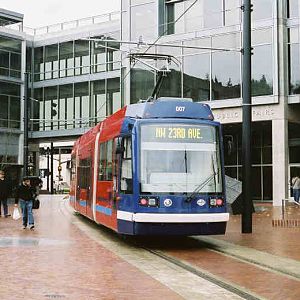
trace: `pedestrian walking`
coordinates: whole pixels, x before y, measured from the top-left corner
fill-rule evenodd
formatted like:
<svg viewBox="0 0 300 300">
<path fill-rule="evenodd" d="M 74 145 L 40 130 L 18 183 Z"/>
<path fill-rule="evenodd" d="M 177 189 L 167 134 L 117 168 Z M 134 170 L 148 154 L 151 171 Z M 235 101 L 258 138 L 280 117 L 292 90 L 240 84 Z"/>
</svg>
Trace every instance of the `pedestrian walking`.
<svg viewBox="0 0 300 300">
<path fill-rule="evenodd" d="M 1 204 L 3 207 L 3 212 L 5 217 L 9 217 L 10 215 L 8 212 L 7 198 L 11 192 L 11 184 L 9 180 L 5 178 L 5 172 L 2 170 L 0 170 L 0 217 L 1 215 Z"/>
<path fill-rule="evenodd" d="M 292 183 L 293 195 L 295 201 L 299 203 L 300 193 L 300 177 L 298 176 L 296 176 L 292 178 L 292 182 L 290 183 Z"/>
<path fill-rule="evenodd" d="M 34 225 L 34 219 L 32 211 L 33 204 L 33 200 L 35 196 L 35 190 L 32 186 L 31 188 L 30 180 L 28 177 L 24 177 L 22 181 L 22 183 L 16 190 L 15 203 L 15 207 L 17 207 L 19 201 L 22 212 L 23 222 L 23 229 L 26 229 L 28 224 L 31 230 L 33 230 L 35 226 Z"/>
</svg>

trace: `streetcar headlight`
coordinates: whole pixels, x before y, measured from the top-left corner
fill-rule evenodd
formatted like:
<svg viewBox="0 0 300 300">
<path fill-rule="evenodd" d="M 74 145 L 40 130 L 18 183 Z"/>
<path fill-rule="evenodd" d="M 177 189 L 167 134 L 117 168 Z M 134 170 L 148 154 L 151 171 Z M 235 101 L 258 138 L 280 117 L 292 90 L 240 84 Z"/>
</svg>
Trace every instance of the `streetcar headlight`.
<svg viewBox="0 0 300 300">
<path fill-rule="evenodd" d="M 217 207 L 223 206 L 224 204 L 224 199 L 220 198 L 212 198 L 209 200 L 209 204 L 212 208 L 212 206 Z"/>
<path fill-rule="evenodd" d="M 158 207 L 159 205 L 159 201 L 158 197 L 152 197 L 150 198 L 146 197 L 142 197 L 139 199 L 139 203 L 141 206 L 154 207 Z"/>
<path fill-rule="evenodd" d="M 217 201 L 216 200 L 215 198 L 211 198 L 210 201 L 210 206 L 216 206 Z"/>
<path fill-rule="evenodd" d="M 151 206 L 157 206 L 157 199 L 155 198 L 149 198 L 148 201 L 148 205 Z"/>
</svg>

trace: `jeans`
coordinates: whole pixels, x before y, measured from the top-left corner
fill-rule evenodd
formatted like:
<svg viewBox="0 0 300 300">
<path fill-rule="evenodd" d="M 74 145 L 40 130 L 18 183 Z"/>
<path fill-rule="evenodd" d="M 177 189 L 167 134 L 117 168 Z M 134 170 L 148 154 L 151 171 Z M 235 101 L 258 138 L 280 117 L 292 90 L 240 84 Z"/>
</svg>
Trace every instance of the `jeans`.
<svg viewBox="0 0 300 300">
<path fill-rule="evenodd" d="M 300 194 L 300 189 L 293 189 L 293 196 L 295 201 L 298 202 L 299 202 Z"/>
<path fill-rule="evenodd" d="M 8 210 L 7 199 L 1 199 L 0 202 L 0 216 L 1 214 L 1 204 L 2 202 L 4 213 L 4 215 L 8 215 Z"/>
<path fill-rule="evenodd" d="M 27 201 L 20 199 L 20 205 L 22 210 L 23 222 L 23 226 L 27 226 L 27 222 L 30 225 L 34 225 L 34 220 L 32 211 L 33 201 L 31 200 Z"/>
</svg>

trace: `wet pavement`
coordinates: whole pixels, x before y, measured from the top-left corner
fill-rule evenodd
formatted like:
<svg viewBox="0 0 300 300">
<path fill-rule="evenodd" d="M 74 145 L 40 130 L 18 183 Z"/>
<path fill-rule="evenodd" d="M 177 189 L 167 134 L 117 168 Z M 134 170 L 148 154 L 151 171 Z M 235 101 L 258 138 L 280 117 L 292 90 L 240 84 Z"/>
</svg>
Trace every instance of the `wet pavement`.
<svg viewBox="0 0 300 300">
<path fill-rule="evenodd" d="M 261 206 L 260 212 L 253 214 L 253 234 L 240 234 L 240 216 L 231 216 L 226 236 L 208 237 L 197 237 L 135 240 L 122 238 L 108 230 L 74 214 L 62 196 L 52 196 L 42 195 L 41 200 L 41 208 L 35 211 L 36 227 L 34 231 L 21 229 L 21 220 L 15 221 L 10 218 L 0 218 L 0 299 L 7 299 L 171 299 L 242 299 L 244 294 L 250 299 L 300 299 L 300 228 L 272 227 L 272 218 L 280 218 L 280 210 L 269 205 Z M 290 204 L 287 208 L 285 218 L 300 219 L 300 208 Z M 174 264 L 155 254 L 156 250 L 180 263 Z M 192 267 L 196 272 L 183 268 L 180 264 Z M 197 273 L 207 275 L 201 277 Z"/>
</svg>

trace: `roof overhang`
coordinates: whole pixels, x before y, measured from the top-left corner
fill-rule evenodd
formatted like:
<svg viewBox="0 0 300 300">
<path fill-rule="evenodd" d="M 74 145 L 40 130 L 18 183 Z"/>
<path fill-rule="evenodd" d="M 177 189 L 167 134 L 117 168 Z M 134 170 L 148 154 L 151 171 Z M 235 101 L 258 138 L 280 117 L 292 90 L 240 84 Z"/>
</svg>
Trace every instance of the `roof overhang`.
<svg viewBox="0 0 300 300">
<path fill-rule="evenodd" d="M 18 23 L 23 22 L 24 15 L 16 12 L 7 10 L 2 8 L 0 8 L 0 26 L 5 26 Z"/>
</svg>

